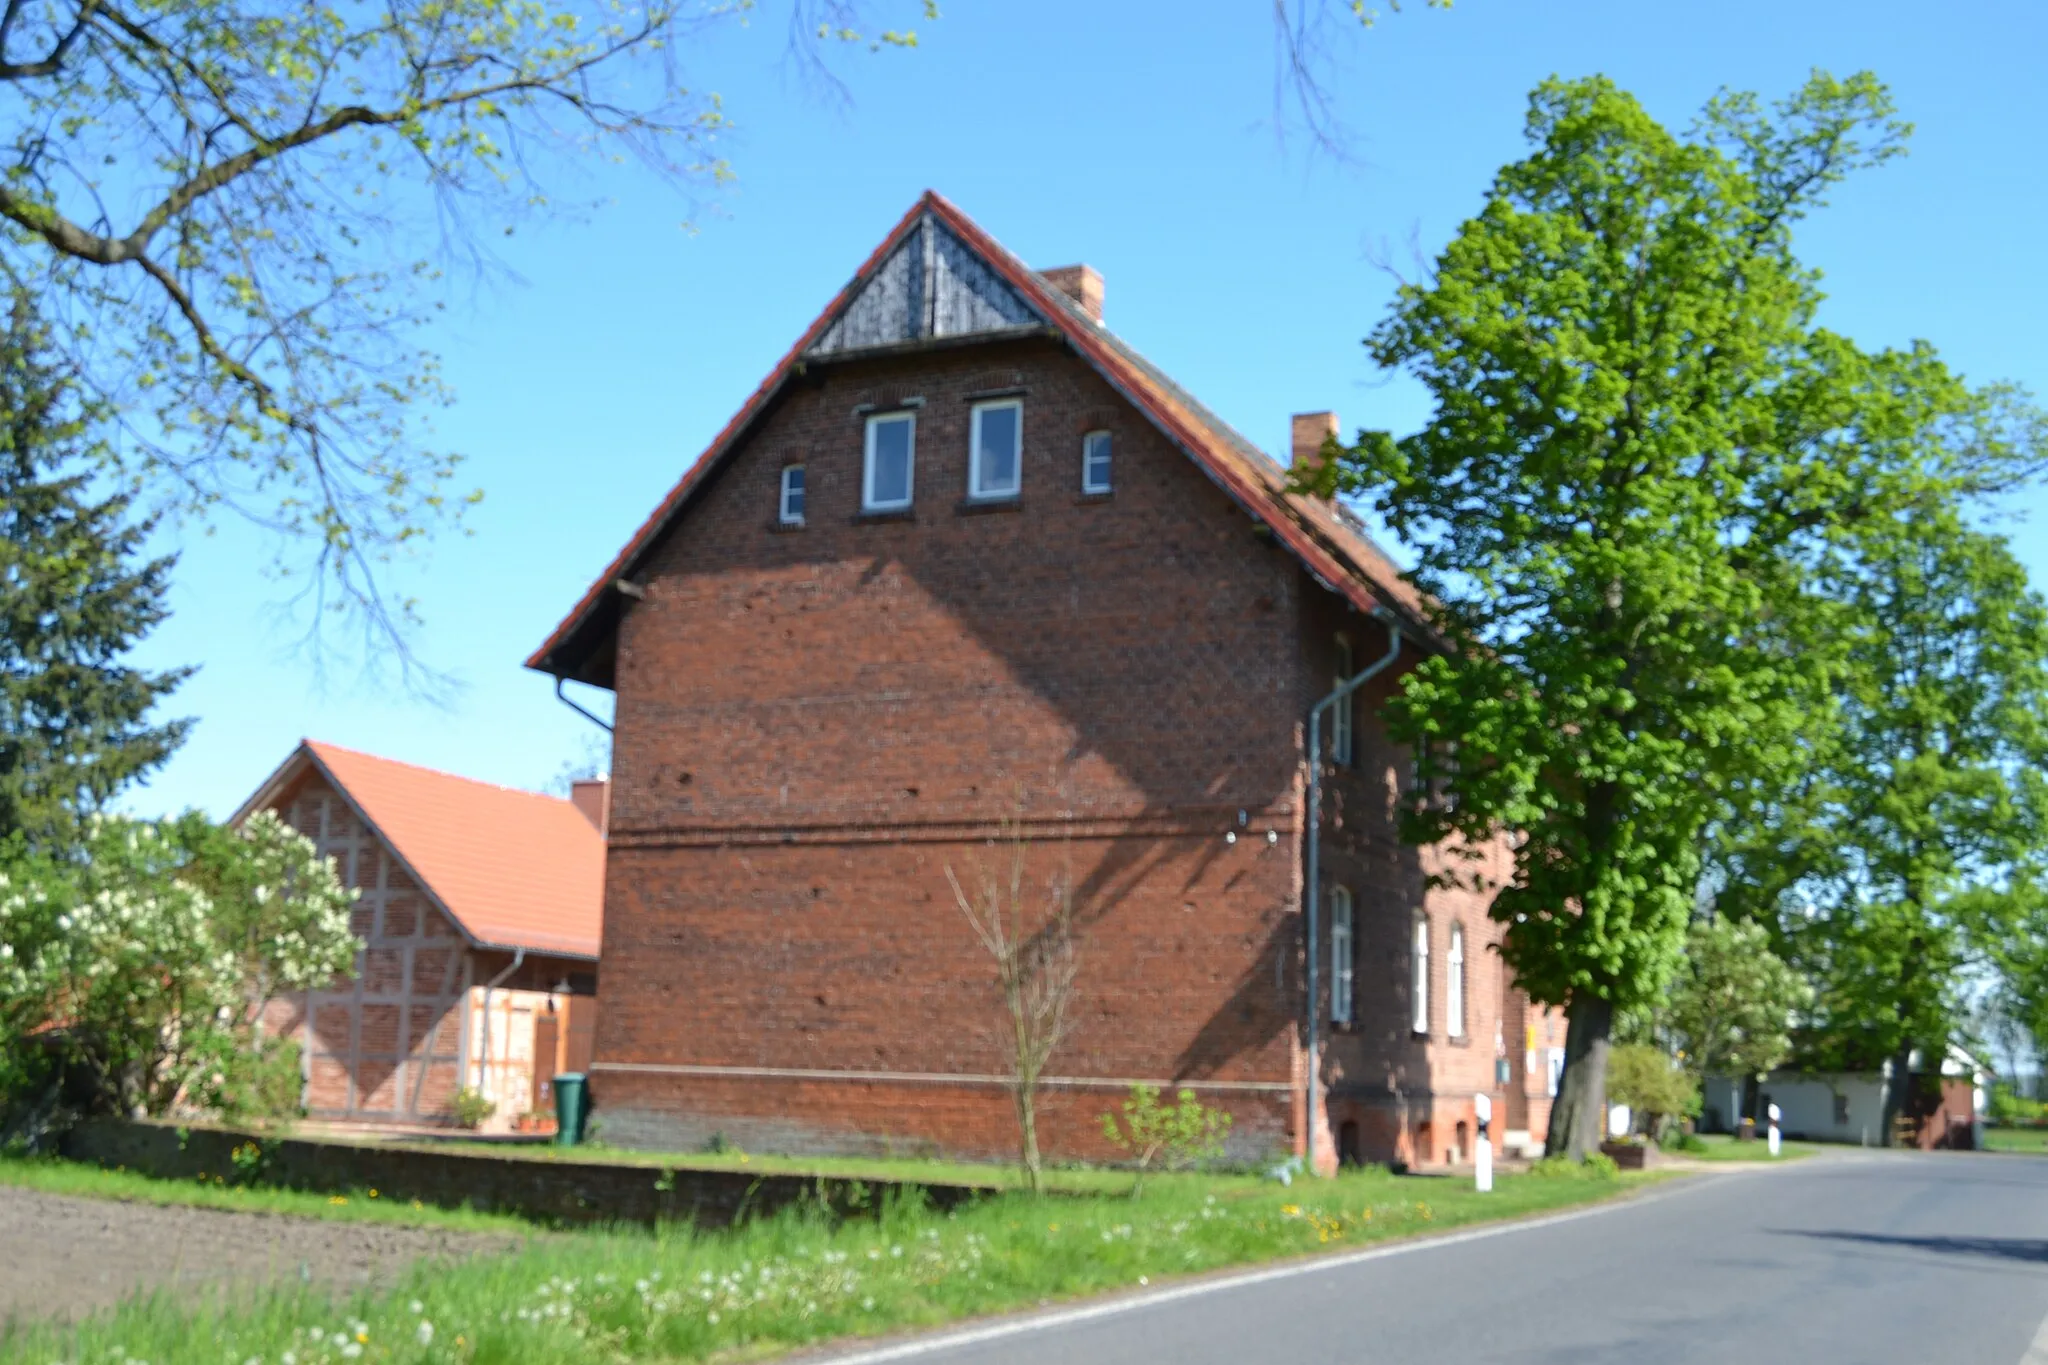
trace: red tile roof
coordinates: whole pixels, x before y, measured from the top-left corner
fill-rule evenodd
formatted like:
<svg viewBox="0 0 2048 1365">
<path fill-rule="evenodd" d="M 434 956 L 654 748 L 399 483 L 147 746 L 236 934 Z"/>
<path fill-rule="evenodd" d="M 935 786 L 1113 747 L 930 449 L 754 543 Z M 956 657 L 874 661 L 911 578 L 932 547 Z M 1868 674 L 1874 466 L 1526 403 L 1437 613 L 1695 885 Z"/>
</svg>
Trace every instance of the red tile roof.
<svg viewBox="0 0 2048 1365">
<path fill-rule="evenodd" d="M 309 766 L 327 779 L 384 841 L 431 898 L 478 945 L 596 959 L 601 939 L 605 838 L 570 801 L 523 790 L 497 786 L 307 739 L 236 815 L 237 820 L 277 799 Z"/>
<path fill-rule="evenodd" d="M 1079 353 L 1181 447 L 1248 513 L 1262 520 L 1311 573 L 1362 611 L 1391 606 L 1426 638 L 1432 638 L 1419 593 L 1351 515 L 1335 504 L 1289 492 L 1287 470 L 1243 437 L 993 239 L 969 217 L 938 193 L 927 190 L 786 354 L 540 648 L 529 657 L 525 666 L 562 677 L 572 676 L 576 667 L 555 657 L 594 618 L 605 596 L 671 523 L 705 479 L 738 444 L 738 438 L 765 409 L 811 348 L 866 282 L 927 213 L 935 217 L 979 254 L 1035 307 Z"/>
</svg>

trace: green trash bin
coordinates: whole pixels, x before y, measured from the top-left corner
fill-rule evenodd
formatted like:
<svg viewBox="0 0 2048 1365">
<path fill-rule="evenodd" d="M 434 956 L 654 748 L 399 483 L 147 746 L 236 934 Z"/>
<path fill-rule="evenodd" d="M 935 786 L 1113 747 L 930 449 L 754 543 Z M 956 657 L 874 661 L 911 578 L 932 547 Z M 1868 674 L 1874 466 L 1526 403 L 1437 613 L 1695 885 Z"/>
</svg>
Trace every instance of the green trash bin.
<svg viewBox="0 0 2048 1365">
<path fill-rule="evenodd" d="M 589 1101 L 586 1075 L 582 1073 L 560 1073 L 553 1078 L 553 1092 L 558 1121 L 556 1144 L 563 1146 L 578 1146 L 583 1140 L 589 1109 Z"/>
</svg>

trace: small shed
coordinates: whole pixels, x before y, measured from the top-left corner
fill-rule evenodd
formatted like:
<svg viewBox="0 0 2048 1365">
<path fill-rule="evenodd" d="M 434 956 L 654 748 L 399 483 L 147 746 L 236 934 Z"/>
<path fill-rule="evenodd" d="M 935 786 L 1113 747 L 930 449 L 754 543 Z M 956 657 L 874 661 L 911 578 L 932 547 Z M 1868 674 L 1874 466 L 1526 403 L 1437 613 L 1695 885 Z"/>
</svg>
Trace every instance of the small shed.
<svg viewBox="0 0 2048 1365">
<path fill-rule="evenodd" d="M 1780 1108 L 1780 1127 L 1788 1137 L 1869 1146 L 1883 1146 L 1883 1119 L 1893 1071 L 1888 1062 L 1876 1071 L 1848 1072 L 1774 1071 L 1760 1081 L 1758 1108 L 1774 1103 Z M 1914 1051 L 1907 1093 L 1900 1115 L 1905 1143 L 1927 1150 L 1976 1148 L 1987 1102 L 1984 1066 L 1961 1047 L 1950 1046 L 1937 1069 L 1926 1069 L 1924 1054 Z M 1744 1113 L 1744 1081 L 1737 1076 L 1710 1075 L 1704 1084 L 1702 1126 L 1709 1131 L 1731 1131 Z"/>
</svg>

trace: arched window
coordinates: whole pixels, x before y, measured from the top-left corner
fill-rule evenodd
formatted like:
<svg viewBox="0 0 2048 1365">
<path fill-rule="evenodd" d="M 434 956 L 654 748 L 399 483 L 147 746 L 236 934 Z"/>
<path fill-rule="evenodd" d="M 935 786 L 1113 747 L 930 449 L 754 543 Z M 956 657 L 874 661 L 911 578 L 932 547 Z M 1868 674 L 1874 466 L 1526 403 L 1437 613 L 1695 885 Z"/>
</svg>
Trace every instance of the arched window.
<svg viewBox="0 0 2048 1365">
<path fill-rule="evenodd" d="M 1429 923 L 1426 916 L 1417 914 L 1413 927 L 1411 1003 L 1412 1007 L 1411 1027 L 1416 1034 L 1427 1034 L 1429 1030 L 1429 968 L 1430 938 Z"/>
<path fill-rule="evenodd" d="M 1451 927 L 1446 968 L 1446 1000 L 1447 1034 L 1453 1038 L 1464 1037 L 1466 1030 L 1465 1003 L 1466 998 L 1465 963 L 1465 946 L 1462 925 L 1455 924 Z"/>
<path fill-rule="evenodd" d="M 1332 707 L 1331 756 L 1335 764 L 1348 767 L 1353 763 L 1353 695 L 1347 694 Z M 1347 637 L 1339 633 L 1334 640 L 1334 659 L 1335 677 L 1333 686 L 1342 684 L 1350 679 L 1355 671 L 1352 649 Z"/>
<path fill-rule="evenodd" d="M 1354 911 L 1351 893 L 1344 886 L 1333 886 L 1329 892 L 1331 976 L 1331 1019 L 1334 1024 L 1347 1025 L 1353 1022 L 1355 973 L 1354 956 Z"/>
</svg>

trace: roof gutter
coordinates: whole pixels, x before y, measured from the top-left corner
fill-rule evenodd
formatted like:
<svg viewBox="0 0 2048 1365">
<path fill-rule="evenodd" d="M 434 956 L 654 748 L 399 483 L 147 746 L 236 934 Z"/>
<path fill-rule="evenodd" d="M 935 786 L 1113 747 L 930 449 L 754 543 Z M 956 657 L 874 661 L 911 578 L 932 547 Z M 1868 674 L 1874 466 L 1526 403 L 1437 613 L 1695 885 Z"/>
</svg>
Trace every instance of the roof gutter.
<svg viewBox="0 0 2048 1365">
<path fill-rule="evenodd" d="M 1389 648 L 1381 658 L 1340 684 L 1311 707 L 1308 719 L 1308 800 L 1304 884 L 1306 932 L 1306 1022 L 1307 1082 L 1306 1166 L 1312 1174 L 1315 1168 L 1314 1141 L 1318 1126 L 1320 1019 L 1318 966 L 1320 887 L 1319 838 L 1322 785 L 1320 732 L 1324 714 L 1397 661 L 1401 651 L 1402 633 L 1399 620 L 1383 605 L 1370 614 L 1388 624 Z"/>
</svg>

